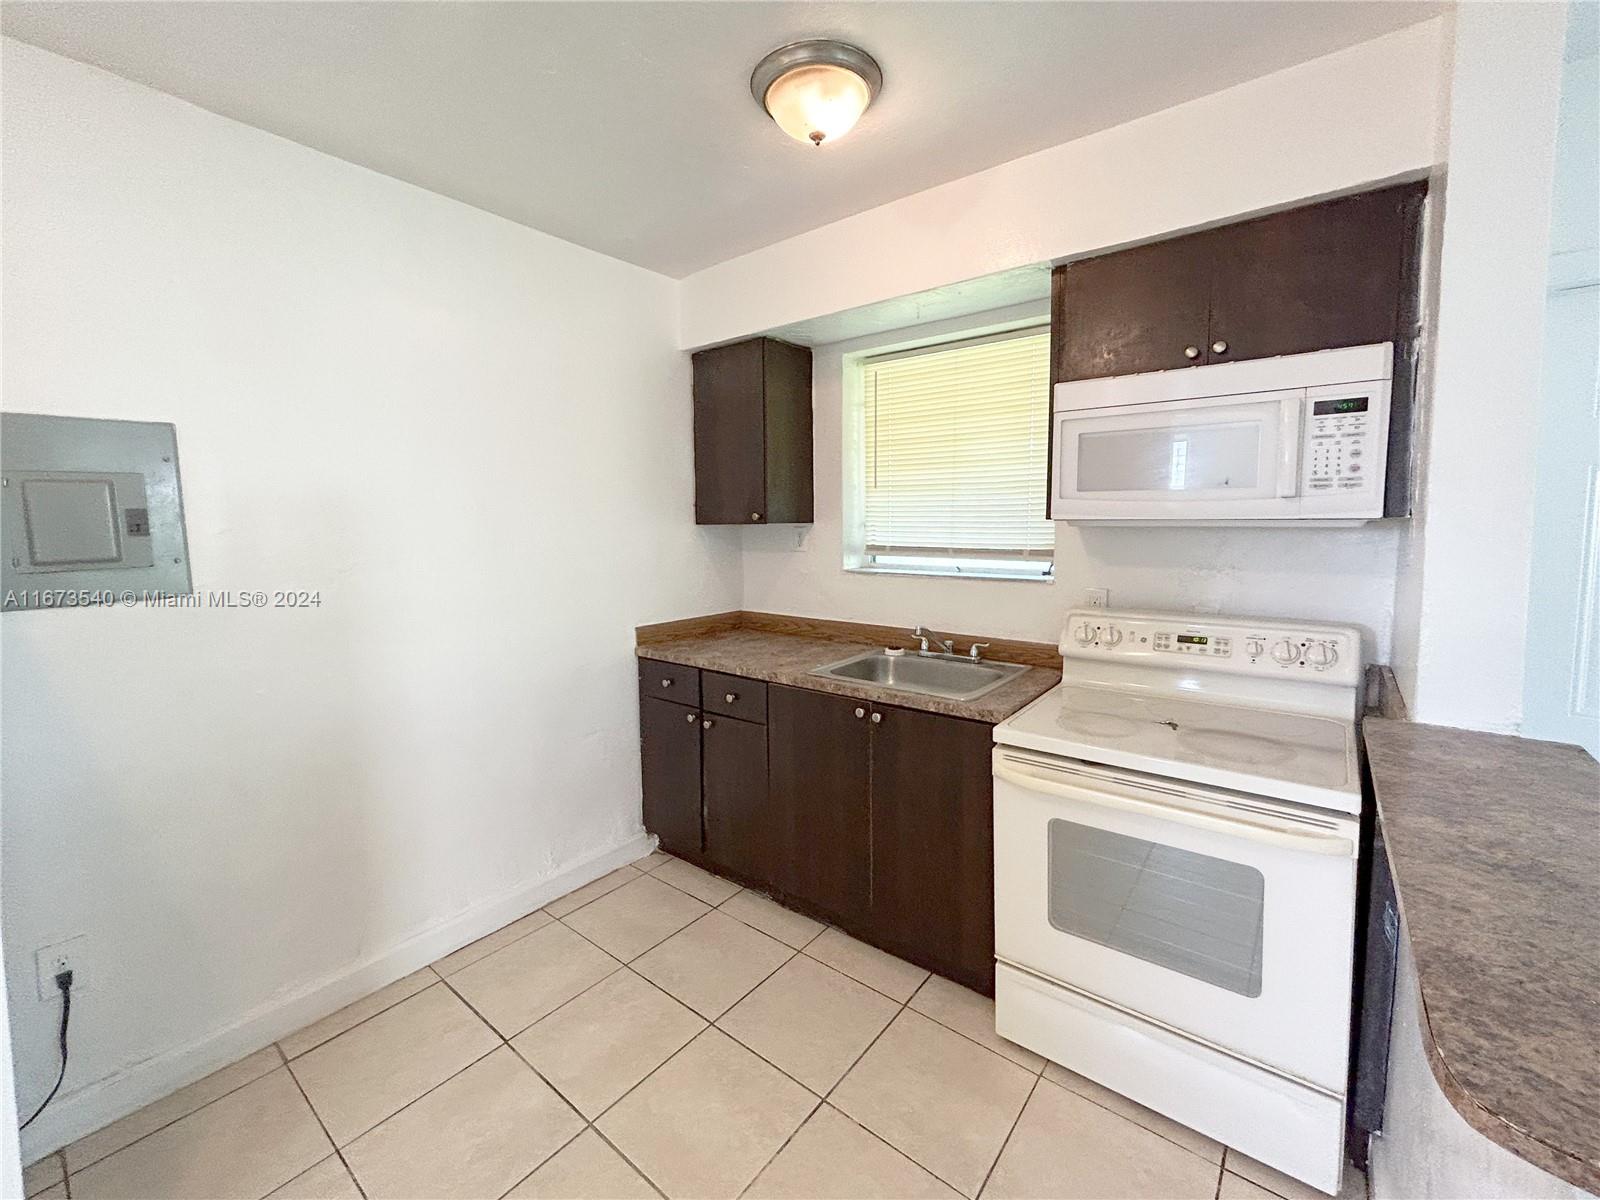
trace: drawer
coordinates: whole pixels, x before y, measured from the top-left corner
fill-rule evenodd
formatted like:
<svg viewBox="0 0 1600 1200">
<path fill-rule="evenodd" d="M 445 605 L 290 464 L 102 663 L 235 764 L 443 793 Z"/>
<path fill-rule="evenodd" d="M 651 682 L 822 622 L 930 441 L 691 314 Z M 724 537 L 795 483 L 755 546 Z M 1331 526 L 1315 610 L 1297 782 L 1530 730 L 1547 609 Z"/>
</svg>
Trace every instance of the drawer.
<svg viewBox="0 0 1600 1200">
<path fill-rule="evenodd" d="M 703 708 L 707 711 L 759 723 L 766 723 L 767 685 L 763 682 L 743 677 L 706 671 L 702 675 Z"/>
<path fill-rule="evenodd" d="M 698 668 L 656 660 L 641 658 L 639 662 L 639 684 L 641 697 L 654 697 L 697 708 L 700 703 L 700 673 Z"/>
</svg>

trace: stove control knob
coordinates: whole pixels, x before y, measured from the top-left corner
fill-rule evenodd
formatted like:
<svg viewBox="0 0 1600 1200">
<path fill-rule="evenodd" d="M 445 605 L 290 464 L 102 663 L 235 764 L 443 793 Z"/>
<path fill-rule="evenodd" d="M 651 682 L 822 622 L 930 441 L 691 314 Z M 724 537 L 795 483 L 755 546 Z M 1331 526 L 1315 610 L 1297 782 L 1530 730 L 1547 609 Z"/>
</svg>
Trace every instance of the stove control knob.
<svg viewBox="0 0 1600 1200">
<path fill-rule="evenodd" d="M 1323 670 L 1330 668 L 1338 662 L 1338 654 L 1334 644 L 1327 642 L 1315 642 L 1308 648 L 1306 657 L 1309 664 L 1316 669 Z"/>
<path fill-rule="evenodd" d="M 1252 658 L 1258 658 L 1264 654 L 1265 650 L 1265 643 L 1260 639 L 1249 639 L 1245 645 L 1245 651 L 1248 656 Z"/>
<path fill-rule="evenodd" d="M 1283 665 L 1289 665 L 1298 660 L 1300 652 L 1295 643 L 1288 639 L 1283 639 L 1272 646 L 1271 655 L 1273 660 Z"/>
<path fill-rule="evenodd" d="M 1122 641 L 1124 636 L 1121 630 L 1113 626 L 1109 626 L 1102 632 L 1101 644 L 1108 648 L 1114 648 Z"/>
<path fill-rule="evenodd" d="M 1080 625 L 1075 632 L 1075 638 L 1079 645 L 1086 647 L 1091 645 L 1095 642 L 1098 635 L 1095 627 L 1087 622 Z"/>
</svg>

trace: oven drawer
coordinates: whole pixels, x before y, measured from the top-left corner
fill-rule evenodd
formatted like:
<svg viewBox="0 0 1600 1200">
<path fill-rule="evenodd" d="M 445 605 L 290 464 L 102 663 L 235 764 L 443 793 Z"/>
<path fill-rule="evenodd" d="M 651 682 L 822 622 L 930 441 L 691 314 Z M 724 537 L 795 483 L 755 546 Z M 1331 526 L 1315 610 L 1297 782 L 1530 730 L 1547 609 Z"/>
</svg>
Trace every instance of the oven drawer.
<svg viewBox="0 0 1600 1200">
<path fill-rule="evenodd" d="M 656 660 L 641 658 L 639 662 L 639 687 L 641 696 L 663 699 L 691 707 L 698 707 L 700 703 L 700 672 L 698 668 Z"/>
<path fill-rule="evenodd" d="M 767 685 L 763 682 L 739 676 L 706 671 L 700 677 L 705 711 L 765 724 L 766 718 Z"/>
<path fill-rule="evenodd" d="M 1319 1087 L 1343 1092 L 1347 1070 L 1355 894 L 1356 820 L 1347 816 L 1177 784 L 1169 788 L 1102 768 L 1003 747 L 995 751 L 996 944 L 998 957 L 1263 1066 Z"/>
</svg>

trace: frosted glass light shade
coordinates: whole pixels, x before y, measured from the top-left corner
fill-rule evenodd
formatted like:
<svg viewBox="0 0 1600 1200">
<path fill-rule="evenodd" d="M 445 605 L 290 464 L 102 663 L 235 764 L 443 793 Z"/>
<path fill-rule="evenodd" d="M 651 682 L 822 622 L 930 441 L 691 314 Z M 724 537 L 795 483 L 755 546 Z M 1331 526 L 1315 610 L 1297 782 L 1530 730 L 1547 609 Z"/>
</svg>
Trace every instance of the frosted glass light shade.
<svg viewBox="0 0 1600 1200">
<path fill-rule="evenodd" d="M 855 125 L 872 99 L 865 79 L 847 68 L 825 64 L 817 64 L 794 69 L 779 77 L 768 90 L 764 99 L 765 108 L 781 129 L 795 140 L 819 145 L 843 136 Z"/>
<path fill-rule="evenodd" d="M 883 73 L 874 59 L 858 47 L 826 38 L 791 43 L 771 52 L 756 65 L 751 78 L 751 94 L 779 126 L 795 140 L 819 146 L 838 139 L 852 128 L 882 88 Z"/>
</svg>

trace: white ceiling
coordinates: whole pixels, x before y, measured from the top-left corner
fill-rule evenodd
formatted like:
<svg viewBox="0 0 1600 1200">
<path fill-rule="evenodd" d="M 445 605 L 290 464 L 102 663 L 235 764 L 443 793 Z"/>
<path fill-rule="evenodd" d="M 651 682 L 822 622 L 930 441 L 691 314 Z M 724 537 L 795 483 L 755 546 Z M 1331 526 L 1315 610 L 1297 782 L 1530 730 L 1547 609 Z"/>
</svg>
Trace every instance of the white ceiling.
<svg viewBox="0 0 1600 1200">
<path fill-rule="evenodd" d="M 878 204 L 1425 19 L 1440 5 L 1406 2 L 970 3 L 386 3 L 158 0 L 142 3 L 10 0 L 0 10 L 3 32 L 190 100 L 200 106 L 625 260 L 675 277 Z M 885 69 L 884 93 L 849 138 L 819 149 L 794 143 L 770 123 L 748 94 L 749 71 L 769 49 L 813 35 L 844 37 L 870 51 Z"/>
</svg>

